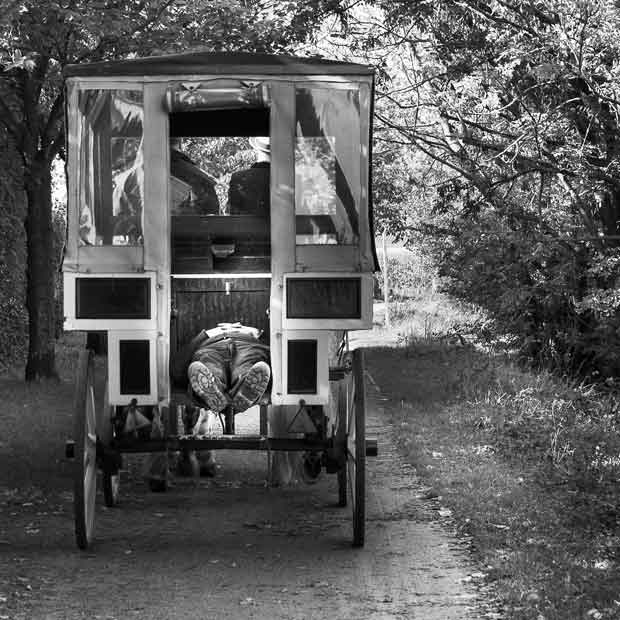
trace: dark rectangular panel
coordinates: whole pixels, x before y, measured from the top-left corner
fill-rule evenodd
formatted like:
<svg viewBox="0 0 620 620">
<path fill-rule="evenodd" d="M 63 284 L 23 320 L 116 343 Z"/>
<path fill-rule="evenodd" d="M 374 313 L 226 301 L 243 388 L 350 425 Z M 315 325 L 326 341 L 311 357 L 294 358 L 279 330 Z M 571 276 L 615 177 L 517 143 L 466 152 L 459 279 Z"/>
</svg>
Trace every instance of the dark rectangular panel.
<svg viewBox="0 0 620 620">
<path fill-rule="evenodd" d="M 361 318 L 361 278 L 288 278 L 287 283 L 287 318 L 292 319 L 356 319 Z"/>
<path fill-rule="evenodd" d="M 120 356 L 120 394 L 149 394 L 151 390 L 150 381 L 150 344 L 149 340 L 119 340 Z"/>
<path fill-rule="evenodd" d="M 288 340 L 288 347 L 287 380 L 287 393 L 292 394 L 317 394 L 317 340 Z"/>
<path fill-rule="evenodd" d="M 210 137 L 269 136 L 269 122 L 270 112 L 269 108 L 240 108 L 238 109 L 230 109 L 171 113 L 169 117 L 171 137 L 203 136 Z"/>
<path fill-rule="evenodd" d="M 76 279 L 76 318 L 81 319 L 151 319 L 150 278 L 93 278 L 81 277 Z"/>
</svg>

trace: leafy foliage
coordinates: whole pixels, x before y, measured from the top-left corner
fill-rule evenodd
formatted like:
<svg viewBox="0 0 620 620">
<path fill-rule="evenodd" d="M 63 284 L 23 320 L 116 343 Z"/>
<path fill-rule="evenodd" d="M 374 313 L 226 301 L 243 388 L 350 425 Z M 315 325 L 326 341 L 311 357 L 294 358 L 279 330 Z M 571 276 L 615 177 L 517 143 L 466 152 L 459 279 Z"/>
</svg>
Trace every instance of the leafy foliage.
<svg viewBox="0 0 620 620">
<path fill-rule="evenodd" d="M 420 296 L 433 288 L 434 277 L 434 269 L 420 255 L 411 253 L 395 256 L 388 256 L 388 269 L 390 298 L 411 298 Z M 384 299 L 383 287 L 384 283 L 382 272 L 376 272 L 374 279 L 374 293 L 375 299 Z M 381 258 L 380 263 L 383 270 L 383 263 Z"/>
<path fill-rule="evenodd" d="M 513 333 L 524 356 L 565 370 L 610 376 L 620 370 L 618 357 L 620 318 L 617 292 L 617 249 L 620 243 L 620 74 L 620 43 L 617 37 L 620 11 L 616 3 L 599 0 L 538 2 L 451 0 L 436 2 L 398 2 L 379 0 L 351 9 L 346 18 L 324 33 L 318 45 L 377 66 L 375 173 L 377 220 L 391 232 L 432 255 L 448 279 L 448 290 L 491 310 L 503 330 Z"/>
<path fill-rule="evenodd" d="M 282 52 L 306 38 L 309 29 L 327 12 L 340 5 L 336 0 L 269 2 L 261 0 L 130 0 L 123 2 L 112 0 L 10 0 L 4 3 L 0 21 L 0 126 L 11 134 L 23 167 L 22 185 L 29 196 L 27 226 L 28 258 L 30 262 L 27 282 L 30 340 L 26 374 L 28 378 L 53 375 L 53 331 L 48 327 L 54 323 L 54 281 L 49 255 L 55 253 L 53 236 L 50 169 L 55 156 L 64 156 L 64 95 L 62 87 L 62 70 L 69 64 L 195 50 Z M 16 100 L 9 100 L 15 93 L 19 95 Z"/>
<path fill-rule="evenodd" d="M 0 331 L 0 371 L 17 362 L 22 362 L 24 358 L 27 329 L 27 315 L 24 307 L 25 295 L 25 275 L 21 267 L 25 261 L 25 233 L 23 223 L 26 208 L 25 197 L 21 188 L 21 177 L 23 171 L 14 137 L 0 124 L 0 160 L 5 163 L 0 168 L 0 242 L 0 315 L 3 327 Z M 3 94 L 7 102 L 17 114 L 19 110 L 19 99 L 16 93 L 11 91 L 16 85 L 0 81 L 0 88 L 4 88 Z"/>
<path fill-rule="evenodd" d="M 202 170 L 212 176 L 215 181 L 215 189 L 220 205 L 223 209 L 228 202 L 228 190 L 232 173 L 238 170 L 249 168 L 255 161 L 256 155 L 249 143 L 247 138 L 231 137 L 184 138 L 181 143 L 181 150 Z"/>
</svg>

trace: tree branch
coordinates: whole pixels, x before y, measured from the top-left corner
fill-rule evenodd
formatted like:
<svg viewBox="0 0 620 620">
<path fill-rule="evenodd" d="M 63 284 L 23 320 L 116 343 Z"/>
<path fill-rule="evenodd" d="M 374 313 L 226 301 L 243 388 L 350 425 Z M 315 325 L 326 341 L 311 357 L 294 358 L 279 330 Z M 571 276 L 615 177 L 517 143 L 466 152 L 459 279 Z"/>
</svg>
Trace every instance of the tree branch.
<svg viewBox="0 0 620 620">
<path fill-rule="evenodd" d="M 42 133 L 42 148 L 47 149 L 54 141 L 59 133 L 63 133 L 59 129 L 63 120 L 65 98 L 64 95 L 64 89 L 61 88 L 61 90 L 56 98 L 49 114 L 45 128 Z"/>
</svg>

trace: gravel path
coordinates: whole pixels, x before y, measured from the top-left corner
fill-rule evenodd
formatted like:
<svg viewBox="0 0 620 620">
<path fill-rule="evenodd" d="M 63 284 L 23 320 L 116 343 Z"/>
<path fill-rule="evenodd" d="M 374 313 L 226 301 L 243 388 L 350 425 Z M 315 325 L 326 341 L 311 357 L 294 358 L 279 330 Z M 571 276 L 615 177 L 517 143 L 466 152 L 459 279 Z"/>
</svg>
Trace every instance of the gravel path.
<svg viewBox="0 0 620 620">
<path fill-rule="evenodd" d="M 106 619 L 176 620 L 211 619 L 373 619 L 472 620 L 485 617 L 483 595 L 473 586 L 476 569 L 469 563 L 465 548 L 449 532 L 449 522 L 444 522 L 426 501 L 418 498 L 421 492 L 414 473 L 398 455 L 388 412 L 383 409 L 380 390 L 372 381 L 372 354 L 367 356 L 368 380 L 367 434 L 379 439 L 379 457 L 368 460 L 366 545 L 362 550 L 351 548 L 352 525 L 349 509 L 338 508 L 336 478 L 326 475 L 315 485 L 296 484 L 285 488 L 265 488 L 266 454 L 236 452 L 218 453 L 218 476 L 195 484 L 190 480 L 180 478 L 166 494 L 150 494 L 138 476 L 123 481 L 120 507 L 107 510 L 98 496 L 95 545 L 87 552 L 79 552 L 74 542 L 70 486 L 42 493 L 4 490 L 0 510 L 0 619 L 49 620 Z M 253 411 L 238 418 L 237 426 L 249 428 L 257 423 Z"/>
</svg>

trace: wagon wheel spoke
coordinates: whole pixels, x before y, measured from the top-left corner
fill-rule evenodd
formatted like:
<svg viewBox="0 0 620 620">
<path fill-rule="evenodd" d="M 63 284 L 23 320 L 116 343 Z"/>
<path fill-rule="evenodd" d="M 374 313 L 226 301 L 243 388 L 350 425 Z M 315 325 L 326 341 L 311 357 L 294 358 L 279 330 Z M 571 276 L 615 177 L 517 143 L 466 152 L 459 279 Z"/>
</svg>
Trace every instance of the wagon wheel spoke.
<svg viewBox="0 0 620 620">
<path fill-rule="evenodd" d="M 87 395 L 84 414 L 86 423 L 85 428 L 84 444 L 85 456 L 87 455 L 95 454 L 96 448 L 96 405 L 95 400 L 94 385 L 89 385 L 87 391 Z"/>
<path fill-rule="evenodd" d="M 356 427 L 355 422 L 356 402 L 355 379 L 353 375 L 351 375 L 348 382 L 347 391 L 347 458 L 351 458 L 355 461 L 355 443 Z"/>
<path fill-rule="evenodd" d="M 354 515 L 355 515 L 356 505 L 355 483 L 356 471 L 355 460 L 348 455 L 347 462 L 347 467 L 348 473 L 347 477 L 348 489 L 349 498 L 351 503 L 351 507 Z"/>
<path fill-rule="evenodd" d="M 86 527 L 88 532 L 92 532 L 94 525 L 94 519 L 96 487 L 96 408 L 94 388 L 94 378 L 91 374 L 91 381 L 88 386 L 85 412 L 86 422 L 84 441 L 84 494 Z"/>
<path fill-rule="evenodd" d="M 355 402 L 356 397 L 355 390 L 355 384 L 354 377 L 350 376 L 348 380 L 347 391 L 347 429 L 349 434 L 354 430 Z"/>
<path fill-rule="evenodd" d="M 76 538 L 78 547 L 85 550 L 91 542 L 94 529 L 96 489 L 97 479 L 97 414 L 94 377 L 94 359 L 91 351 L 87 350 L 80 354 L 77 373 L 74 419 L 74 433 L 76 449 L 76 457 L 74 473 L 74 509 Z"/>
</svg>

